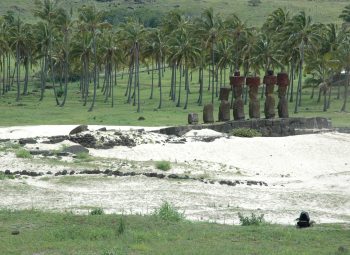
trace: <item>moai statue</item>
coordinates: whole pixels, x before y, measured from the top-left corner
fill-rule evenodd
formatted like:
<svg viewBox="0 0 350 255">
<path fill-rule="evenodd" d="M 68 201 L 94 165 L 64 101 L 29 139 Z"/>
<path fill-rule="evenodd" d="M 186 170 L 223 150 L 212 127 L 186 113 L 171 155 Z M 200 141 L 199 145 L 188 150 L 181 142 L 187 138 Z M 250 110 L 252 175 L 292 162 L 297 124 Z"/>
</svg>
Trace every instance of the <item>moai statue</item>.
<svg viewBox="0 0 350 255">
<path fill-rule="evenodd" d="M 289 78 L 287 73 L 285 73 L 281 72 L 283 73 L 278 73 L 277 77 L 278 93 L 279 100 L 278 105 L 278 114 L 280 118 L 287 118 L 289 117 L 288 110 L 288 102 L 286 97 L 287 89 L 289 85 Z"/>
<path fill-rule="evenodd" d="M 189 113 L 188 116 L 188 124 L 198 124 L 198 114 L 196 113 Z"/>
<path fill-rule="evenodd" d="M 222 100 L 220 105 L 219 108 L 219 121 L 229 121 L 230 119 L 230 102 L 226 100 Z"/>
<path fill-rule="evenodd" d="M 258 98 L 258 93 L 260 82 L 260 77 L 247 77 L 246 80 L 246 84 L 249 88 L 249 117 L 252 118 L 260 118 L 260 104 Z"/>
<path fill-rule="evenodd" d="M 224 88 L 220 88 L 220 92 L 219 99 L 221 101 L 229 101 L 229 97 L 231 90 L 231 88 L 230 88 L 222 87 Z"/>
<path fill-rule="evenodd" d="M 274 91 L 274 87 L 277 81 L 277 77 L 273 75 L 273 71 L 268 71 L 267 75 L 264 78 L 264 82 L 266 86 L 265 95 L 266 95 L 266 99 L 264 108 L 264 112 L 266 119 L 270 119 L 275 117 L 275 104 Z"/>
<path fill-rule="evenodd" d="M 204 105 L 203 112 L 203 122 L 206 123 L 212 123 L 214 122 L 213 109 L 213 104 L 206 104 L 208 105 Z"/>
<path fill-rule="evenodd" d="M 243 86 L 245 81 L 245 77 L 241 76 L 239 71 L 236 71 L 234 75 L 230 77 L 230 83 L 232 87 L 233 95 L 234 99 L 235 99 L 233 103 L 233 114 L 234 120 L 243 120 L 245 119 L 244 110 L 244 103 L 242 98 L 243 90 Z"/>
</svg>

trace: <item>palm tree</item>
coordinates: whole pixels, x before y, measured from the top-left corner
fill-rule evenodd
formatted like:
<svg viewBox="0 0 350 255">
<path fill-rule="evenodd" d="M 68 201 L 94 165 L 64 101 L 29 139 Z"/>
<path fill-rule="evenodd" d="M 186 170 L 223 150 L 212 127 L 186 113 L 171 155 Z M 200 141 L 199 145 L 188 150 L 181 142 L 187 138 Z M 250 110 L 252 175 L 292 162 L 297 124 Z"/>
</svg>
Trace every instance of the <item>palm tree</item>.
<svg viewBox="0 0 350 255">
<path fill-rule="evenodd" d="M 158 108 L 159 110 L 162 106 L 162 71 L 161 73 L 162 65 L 162 61 L 163 59 L 166 54 L 167 48 L 167 44 L 165 34 L 159 29 L 152 29 L 154 30 L 150 32 L 148 38 L 147 36 L 146 46 L 143 53 L 146 55 L 144 56 L 149 56 L 153 59 L 155 59 L 157 67 L 158 67 L 158 85 L 160 92 L 159 103 Z M 153 91 L 153 85 L 152 87 L 152 91 Z M 152 92 L 151 93 L 151 98 L 152 96 Z"/>
<path fill-rule="evenodd" d="M 101 30 L 105 28 L 110 27 L 110 23 L 102 22 L 102 17 L 103 13 L 95 8 L 95 6 L 83 6 L 83 7 L 79 9 L 79 20 L 83 26 L 85 26 L 87 31 L 91 34 L 92 39 L 93 59 L 94 68 L 93 69 L 93 78 L 94 86 L 92 103 L 88 111 L 90 112 L 93 110 L 95 103 L 96 99 L 97 87 L 97 64 L 98 66 L 97 59 L 97 37 L 100 33 L 101 35 Z"/>
<path fill-rule="evenodd" d="M 293 49 L 297 49 L 299 53 L 299 76 L 297 92 L 296 96 L 295 113 L 298 113 L 298 108 L 301 104 L 302 79 L 303 75 L 303 68 L 305 55 L 305 51 L 311 50 L 316 47 L 317 42 L 321 40 L 321 38 L 316 27 L 312 22 L 311 16 L 307 16 L 303 11 L 293 17 L 286 25 L 284 30 L 284 34 L 285 46 Z"/>
<path fill-rule="evenodd" d="M 201 18 L 198 29 L 198 31 L 203 38 L 205 42 L 206 47 L 210 49 L 211 63 L 212 68 L 211 73 L 212 77 L 211 81 L 212 97 L 211 101 L 214 103 L 214 83 L 216 75 L 217 70 L 215 68 L 216 64 L 215 59 L 216 41 L 220 39 L 219 36 L 222 35 L 223 24 L 222 20 L 220 16 L 215 16 L 212 8 L 208 9 L 207 9 L 202 13 Z"/>
<path fill-rule="evenodd" d="M 136 103 L 136 89 L 137 91 L 137 112 L 141 112 L 140 105 L 140 92 L 139 71 L 140 49 L 140 44 L 142 44 L 144 40 L 147 31 L 144 27 L 140 22 L 133 20 L 129 20 L 128 22 L 122 25 L 121 36 L 123 38 L 125 46 L 130 57 L 130 75 L 134 69 L 134 106 Z M 131 90 L 131 82 L 130 82 L 128 98 L 128 102 L 130 102 Z M 132 76 L 129 77 L 132 78 Z M 132 70 L 131 69 L 132 66 Z"/>
<path fill-rule="evenodd" d="M 185 81 L 185 87 L 187 88 L 186 93 L 186 98 L 185 102 L 184 109 L 187 109 L 188 105 L 188 101 L 190 88 L 189 79 L 189 69 L 195 67 L 195 66 L 199 59 L 201 50 L 200 49 L 198 43 L 195 39 L 195 37 L 191 36 L 191 32 L 190 29 L 182 30 L 182 33 L 174 33 L 174 37 L 170 38 L 170 54 L 169 58 L 174 61 L 175 61 L 184 67 Z M 181 83 L 179 88 L 181 90 Z"/>
</svg>

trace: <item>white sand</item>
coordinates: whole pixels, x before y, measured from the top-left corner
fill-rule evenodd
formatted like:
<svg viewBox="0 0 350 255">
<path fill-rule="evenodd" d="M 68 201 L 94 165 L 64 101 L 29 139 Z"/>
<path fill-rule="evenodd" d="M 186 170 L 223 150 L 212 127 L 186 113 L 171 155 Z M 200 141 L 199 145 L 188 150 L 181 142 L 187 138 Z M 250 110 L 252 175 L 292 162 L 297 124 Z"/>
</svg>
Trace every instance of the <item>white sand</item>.
<svg viewBox="0 0 350 255">
<path fill-rule="evenodd" d="M 193 175 L 202 174 L 208 179 L 253 180 L 266 182 L 269 187 L 239 185 L 234 187 L 216 184 L 206 184 L 196 181 L 183 181 L 138 177 L 87 177 L 82 180 L 70 183 L 59 182 L 60 178 L 56 177 L 49 181 L 44 181 L 39 178 L 30 178 L 23 180 L 5 181 L 7 185 L 0 185 L 0 193 L 5 194 L 0 202 L 0 208 L 29 208 L 33 206 L 40 209 L 84 211 L 86 207 L 100 206 L 110 212 L 149 213 L 164 201 L 170 201 L 183 210 L 188 218 L 198 220 L 208 220 L 226 223 L 237 222 L 237 212 L 247 212 L 264 213 L 267 219 L 275 223 L 292 224 L 301 210 L 307 210 L 317 222 L 350 222 L 350 135 L 337 133 L 318 134 L 288 137 L 268 138 L 263 137 L 253 138 L 221 137 L 210 143 L 200 142 L 190 139 L 184 144 L 164 144 L 164 136 L 159 134 L 159 144 L 143 144 L 132 148 L 118 147 L 107 150 L 90 150 L 91 155 L 109 159 L 115 159 L 135 161 L 130 167 L 129 171 L 150 168 L 142 162 L 152 160 L 170 160 L 174 167 L 168 172 Z M 12 133 L 16 138 L 27 135 L 52 135 L 67 134 L 74 126 L 41 126 L 37 127 L 16 127 L 0 129 L 0 139 Z M 0 154 L 0 170 L 10 169 L 15 170 L 34 169 L 39 167 L 29 161 L 16 159 L 13 155 Z M 197 135 L 218 136 L 215 131 L 201 130 L 185 134 L 188 136 Z M 41 165 L 41 169 L 61 170 L 63 168 Z M 26 185 L 24 191 L 20 190 L 21 185 Z"/>
</svg>

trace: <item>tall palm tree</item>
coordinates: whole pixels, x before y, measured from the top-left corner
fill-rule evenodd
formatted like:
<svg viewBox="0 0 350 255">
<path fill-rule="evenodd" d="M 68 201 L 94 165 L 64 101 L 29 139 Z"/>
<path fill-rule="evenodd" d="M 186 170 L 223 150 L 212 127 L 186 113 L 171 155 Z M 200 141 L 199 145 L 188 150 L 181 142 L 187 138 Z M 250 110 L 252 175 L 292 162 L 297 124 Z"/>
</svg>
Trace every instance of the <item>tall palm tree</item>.
<svg viewBox="0 0 350 255">
<path fill-rule="evenodd" d="M 299 53 L 299 76 L 295 107 L 294 113 L 298 113 L 298 108 L 301 104 L 302 81 L 303 73 L 303 68 L 305 55 L 305 51 L 311 50 L 316 47 L 317 43 L 321 40 L 321 36 L 318 34 L 318 30 L 312 20 L 310 16 L 306 16 L 305 12 L 303 11 L 293 17 L 286 25 L 284 31 L 284 38 L 286 47 L 297 49 Z"/>
<path fill-rule="evenodd" d="M 184 109 L 187 109 L 188 105 L 188 101 L 190 88 L 189 79 L 189 69 L 194 67 L 198 61 L 200 57 L 200 53 L 201 51 L 197 41 L 196 41 L 194 36 L 191 36 L 191 32 L 188 28 L 188 30 L 184 30 L 180 33 L 174 33 L 174 37 L 170 38 L 170 54 L 169 58 L 175 61 L 184 67 L 185 83 L 185 87 L 187 88 L 186 93 L 186 98 L 185 102 Z"/>
<path fill-rule="evenodd" d="M 140 22 L 134 20 L 130 20 L 126 23 L 122 24 L 121 37 L 123 38 L 125 46 L 130 57 L 130 67 L 133 67 L 134 73 L 134 105 L 136 105 L 136 95 L 137 97 L 137 112 L 141 112 L 140 103 L 140 90 L 139 73 L 140 51 L 140 45 L 142 45 L 147 31 L 144 27 Z M 128 98 L 128 102 L 130 102 L 131 88 L 131 82 L 130 82 Z M 129 73 L 132 73 L 131 69 Z M 137 94 L 135 93 L 137 89 Z"/>
<path fill-rule="evenodd" d="M 97 85 L 97 64 L 98 66 L 97 59 L 97 37 L 101 32 L 104 28 L 110 27 L 110 24 L 102 21 L 103 13 L 97 10 L 95 6 L 84 6 L 79 9 L 79 20 L 83 26 L 85 26 L 87 31 L 91 34 L 92 39 L 93 59 L 93 66 L 94 64 L 93 73 L 93 81 L 94 85 L 93 90 L 93 97 L 91 105 L 88 111 L 91 112 L 93 109 L 96 101 Z"/>
</svg>

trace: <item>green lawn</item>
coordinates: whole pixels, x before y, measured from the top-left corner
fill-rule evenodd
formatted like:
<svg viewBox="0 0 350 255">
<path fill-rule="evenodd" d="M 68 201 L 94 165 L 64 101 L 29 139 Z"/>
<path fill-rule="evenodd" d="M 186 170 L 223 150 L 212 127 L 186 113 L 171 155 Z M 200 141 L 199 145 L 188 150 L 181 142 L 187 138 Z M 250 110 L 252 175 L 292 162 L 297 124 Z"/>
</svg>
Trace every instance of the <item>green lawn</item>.
<svg viewBox="0 0 350 255">
<path fill-rule="evenodd" d="M 39 102 L 39 93 L 38 88 L 28 96 L 23 96 L 19 102 L 15 101 L 16 95 L 15 86 L 12 91 L 3 96 L 0 96 L 0 126 L 28 125 L 51 124 L 88 124 L 111 125 L 165 126 L 174 125 L 182 125 L 187 124 L 187 114 L 190 112 L 197 112 L 200 116 L 200 122 L 202 119 L 202 106 L 198 106 L 197 101 L 199 90 L 197 72 L 193 73 L 193 79 L 191 83 L 191 93 L 189 99 L 189 105 L 187 110 L 183 109 L 185 97 L 185 90 L 182 88 L 181 101 L 181 106 L 176 108 L 176 102 L 169 100 L 170 82 L 170 70 L 167 70 L 162 81 L 163 85 L 163 101 L 162 108 L 158 110 L 159 98 L 159 90 L 155 84 L 154 98 L 150 100 L 151 75 L 146 72 L 142 73 L 140 78 L 141 84 L 141 112 L 137 114 L 137 107 L 126 103 L 126 98 L 124 95 L 127 79 L 125 74 L 123 79 L 118 78 L 118 84 L 115 90 L 115 107 L 111 108 L 110 100 L 105 104 L 104 99 L 99 90 L 96 106 L 93 112 L 88 112 L 90 100 L 85 108 L 78 92 L 78 83 L 73 83 L 69 84 L 69 92 L 67 102 L 64 108 L 56 106 L 52 90 L 47 90 L 43 101 Z M 340 101 L 335 99 L 337 90 L 333 88 L 331 107 L 327 112 L 323 112 L 323 102 L 317 103 L 317 94 L 314 99 L 310 99 L 311 89 L 304 89 L 303 93 L 302 104 L 298 114 L 293 114 L 294 110 L 294 103 L 290 103 L 289 108 L 290 116 L 301 116 L 311 117 L 318 116 L 331 118 L 333 122 L 333 126 L 340 127 L 350 126 L 350 112 L 339 112 L 343 101 L 341 97 Z M 206 76 L 205 84 L 203 104 L 211 102 L 211 92 L 207 90 L 208 86 L 208 80 Z M 219 101 L 215 98 L 215 106 L 214 110 L 216 120 L 218 111 Z M 32 91 L 38 83 L 32 80 L 30 91 Z M 263 111 L 264 98 L 260 100 L 261 111 Z M 245 112 L 248 119 L 248 106 L 246 106 Z M 138 120 L 140 116 L 144 116 L 145 120 Z M 276 105 L 278 101 L 277 94 L 276 92 Z M 261 117 L 264 116 L 262 112 Z M 227 86 L 228 80 L 226 79 Z"/>
<path fill-rule="evenodd" d="M 251 226 L 235 226 L 185 221 L 179 222 L 172 222 L 164 221 L 153 216 L 124 216 L 125 230 L 121 235 L 118 232 L 121 215 L 104 215 L 80 216 L 67 213 L 47 213 L 35 211 L 18 211 L 14 212 L 0 211 L 0 248 L 1 254 L 11 255 L 48 254 L 52 255 L 93 254 L 103 255 L 128 254 L 201 254 L 235 254 L 284 255 L 291 254 L 344 255 L 349 253 L 350 230 L 349 225 L 332 224 L 318 225 L 308 229 L 297 229 L 292 226 L 273 225 Z M 19 235 L 11 235 L 12 230 L 19 230 Z"/>
</svg>

